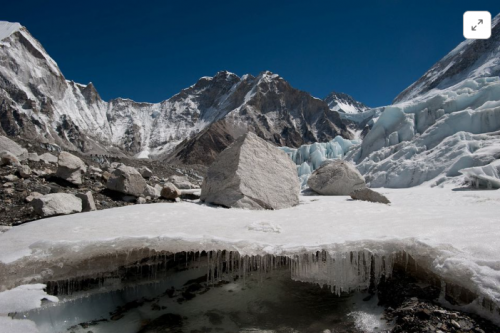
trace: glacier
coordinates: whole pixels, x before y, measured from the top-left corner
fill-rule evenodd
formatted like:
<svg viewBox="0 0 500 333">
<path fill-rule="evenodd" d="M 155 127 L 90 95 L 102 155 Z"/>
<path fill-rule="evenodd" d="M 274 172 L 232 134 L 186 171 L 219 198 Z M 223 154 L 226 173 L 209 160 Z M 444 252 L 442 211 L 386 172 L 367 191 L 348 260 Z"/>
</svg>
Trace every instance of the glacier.
<svg viewBox="0 0 500 333">
<path fill-rule="evenodd" d="M 459 170 L 485 166 L 500 158 L 500 80 L 497 76 L 465 80 L 444 90 L 433 90 L 419 97 L 406 102 L 380 108 L 372 112 L 379 116 L 373 119 L 373 125 L 359 146 L 354 147 L 346 154 L 345 159 L 356 163 L 358 169 L 365 177 L 367 184 L 371 187 L 384 187 L 397 188 L 410 187 L 425 184 L 429 186 L 440 186 L 446 183 L 462 183 L 466 179 Z"/>
<path fill-rule="evenodd" d="M 349 140 L 337 135 L 335 138 L 328 142 L 320 143 L 321 142 L 301 146 L 298 148 L 282 147 L 278 147 L 288 155 L 297 166 L 297 172 L 303 188 L 307 187 L 307 181 L 311 173 L 322 165 L 326 160 L 343 159 L 352 147 L 360 144 L 360 140 Z"/>
</svg>

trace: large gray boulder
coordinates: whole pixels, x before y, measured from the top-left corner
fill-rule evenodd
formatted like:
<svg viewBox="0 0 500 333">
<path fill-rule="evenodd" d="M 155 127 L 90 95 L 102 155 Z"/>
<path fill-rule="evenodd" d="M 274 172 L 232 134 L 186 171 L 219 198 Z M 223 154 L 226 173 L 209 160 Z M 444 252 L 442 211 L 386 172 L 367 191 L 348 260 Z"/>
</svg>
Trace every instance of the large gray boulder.
<svg viewBox="0 0 500 333">
<path fill-rule="evenodd" d="M 4 136 L 0 136 L 0 151 L 7 151 L 11 153 L 15 156 L 21 161 L 26 159 L 28 156 L 28 151 L 24 148 L 23 148 L 15 142 L 8 138 Z"/>
<path fill-rule="evenodd" d="M 106 183 L 106 187 L 111 190 L 117 191 L 122 193 L 138 197 L 144 194 L 147 186 L 146 182 L 142 176 L 135 168 L 127 166 L 120 164 L 114 169 Z"/>
<path fill-rule="evenodd" d="M 38 198 L 34 198 L 31 202 L 35 213 L 43 217 L 58 215 L 63 215 L 75 213 L 78 213 L 82 211 L 82 200 L 71 194 L 63 193 L 54 193 L 52 194 L 48 194 Z"/>
<path fill-rule="evenodd" d="M 256 135 L 250 132 L 239 138 L 220 154 L 208 170 L 203 182 L 200 200 L 228 207 L 251 209 L 281 209 L 298 205 L 299 199 L 300 185 L 295 165 L 285 153 Z"/>
<path fill-rule="evenodd" d="M 82 185 L 82 175 L 86 173 L 87 167 L 85 163 L 79 158 L 69 153 L 65 152 L 61 152 L 58 159 L 58 167 L 56 172 L 56 176 L 67 181 L 72 183 L 76 185 Z"/>
<path fill-rule="evenodd" d="M 351 198 L 355 200 L 359 200 L 372 202 L 379 203 L 389 204 L 390 202 L 387 197 L 375 191 L 368 188 L 364 188 L 355 191 L 350 194 Z"/>
<path fill-rule="evenodd" d="M 341 160 L 335 160 L 331 161 L 328 161 L 322 165 L 312 173 L 307 182 L 308 186 L 316 193 L 324 195 L 348 195 L 357 190 L 365 187 L 365 181 L 363 177 L 355 167 L 351 163 Z"/>
</svg>

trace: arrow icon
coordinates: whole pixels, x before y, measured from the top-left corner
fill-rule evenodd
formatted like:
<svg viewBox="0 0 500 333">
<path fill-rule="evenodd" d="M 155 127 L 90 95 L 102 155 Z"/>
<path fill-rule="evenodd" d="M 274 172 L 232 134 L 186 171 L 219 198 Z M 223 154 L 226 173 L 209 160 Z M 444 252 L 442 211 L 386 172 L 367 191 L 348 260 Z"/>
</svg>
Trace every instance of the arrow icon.
<svg viewBox="0 0 500 333">
<path fill-rule="evenodd" d="M 483 19 L 479 19 L 478 25 L 479 24 L 483 24 Z"/>
<path fill-rule="evenodd" d="M 474 26 L 472 27 L 471 28 L 472 31 L 476 31 L 476 26 Z"/>
</svg>

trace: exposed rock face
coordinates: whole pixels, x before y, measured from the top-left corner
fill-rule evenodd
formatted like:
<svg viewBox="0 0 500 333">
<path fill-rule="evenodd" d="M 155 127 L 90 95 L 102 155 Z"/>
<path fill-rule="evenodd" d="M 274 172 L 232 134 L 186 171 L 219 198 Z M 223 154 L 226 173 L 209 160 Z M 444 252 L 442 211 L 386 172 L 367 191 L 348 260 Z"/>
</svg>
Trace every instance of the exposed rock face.
<svg viewBox="0 0 500 333">
<path fill-rule="evenodd" d="M 87 191 L 86 193 L 80 193 L 76 194 L 76 197 L 80 198 L 82 202 L 82 211 L 84 212 L 95 211 L 96 207 L 94 199 L 91 191 Z"/>
<path fill-rule="evenodd" d="M 0 136 L 0 151 L 7 151 L 11 153 L 15 156 L 21 161 L 27 158 L 28 156 L 28 151 L 10 139 L 4 136 Z"/>
<path fill-rule="evenodd" d="M 300 145 L 320 141 L 328 141 L 339 135 L 349 138 L 353 137 L 336 111 L 330 111 L 326 103 L 292 87 L 280 76 L 269 72 L 262 72 L 256 77 L 249 75 L 239 78 L 230 73 L 235 83 L 229 96 L 220 107 L 219 117 L 215 119 L 193 137 L 180 143 L 173 152 L 168 155 L 167 161 L 189 164 L 195 162 L 207 165 L 213 162 L 217 155 L 228 146 L 237 138 L 248 131 L 255 133 L 260 137 L 279 146 L 299 147 Z M 218 73 L 213 79 L 220 79 L 221 76 L 230 74 Z"/>
<path fill-rule="evenodd" d="M 0 166 L 7 165 L 20 165 L 20 163 L 17 157 L 13 154 L 7 151 L 1 151 L 0 154 Z"/>
<path fill-rule="evenodd" d="M 365 187 L 365 181 L 363 177 L 355 167 L 351 163 L 340 160 L 336 160 L 332 161 L 328 161 L 321 166 L 316 170 L 312 174 L 309 178 L 307 183 L 310 188 L 318 194 L 327 195 L 348 195 L 357 190 Z"/>
<path fill-rule="evenodd" d="M 201 200 L 206 202 L 229 207 L 252 209 L 280 209 L 294 206 L 299 203 L 300 186 L 295 165 L 285 153 L 254 134 L 249 132 L 236 140 L 232 145 L 222 152 L 208 170 L 202 186 Z"/>
<path fill-rule="evenodd" d="M 121 164 L 115 169 L 113 171 L 111 175 L 106 184 L 107 188 L 116 191 L 138 197 L 144 194 L 147 184 L 142 176 L 135 168 L 127 166 Z"/>
<path fill-rule="evenodd" d="M 368 188 L 364 188 L 362 189 L 356 190 L 350 194 L 352 199 L 357 200 L 367 201 L 371 202 L 388 204 L 390 203 L 389 199 L 383 195 L 375 191 Z"/>
<path fill-rule="evenodd" d="M 237 137 L 247 131 L 252 131 L 269 142 L 294 147 L 318 141 L 328 141 L 337 135 L 352 137 L 336 111 L 330 111 L 326 103 L 292 87 L 281 76 L 265 71 L 255 77 L 251 75 L 238 76 L 223 70 L 212 77 L 202 77 L 196 83 L 161 103 L 140 103 L 127 99 L 118 98 L 107 102 L 103 101 L 92 83 L 85 85 L 66 80 L 57 65 L 40 44 L 25 28 L 11 23 L 13 28 L 9 36 L 3 36 L 2 42 L 10 46 L 0 48 L 0 132 L 10 136 L 20 136 L 30 140 L 55 143 L 67 150 L 77 150 L 98 154 L 116 153 L 137 154 L 145 158 L 151 151 L 160 158 L 168 157 L 183 163 L 192 163 L 191 154 L 197 154 L 211 132 L 218 131 L 220 137 L 208 145 L 211 149 L 205 152 L 209 158 L 201 162 L 207 165 Z M 224 121 L 224 126 L 216 126 L 220 121 Z M 172 152 L 182 142 L 182 147 Z M 201 137 L 195 137 L 203 132 Z"/>
<path fill-rule="evenodd" d="M 82 175 L 86 173 L 87 167 L 83 161 L 79 158 L 69 153 L 65 152 L 61 152 L 59 156 L 58 163 L 58 167 L 56 172 L 56 176 L 60 178 L 70 182 L 76 185 L 82 185 Z"/>
<path fill-rule="evenodd" d="M 166 198 L 164 199 L 174 200 L 179 197 L 180 197 L 181 193 L 179 189 L 174 185 L 171 183 L 166 183 L 162 189 L 161 192 L 161 197 Z"/>
<path fill-rule="evenodd" d="M 58 215 L 63 215 L 81 212 L 82 210 L 82 200 L 71 194 L 61 193 L 51 193 L 38 198 L 34 198 L 32 201 L 32 205 L 34 209 L 35 213 L 43 217 Z"/>
</svg>

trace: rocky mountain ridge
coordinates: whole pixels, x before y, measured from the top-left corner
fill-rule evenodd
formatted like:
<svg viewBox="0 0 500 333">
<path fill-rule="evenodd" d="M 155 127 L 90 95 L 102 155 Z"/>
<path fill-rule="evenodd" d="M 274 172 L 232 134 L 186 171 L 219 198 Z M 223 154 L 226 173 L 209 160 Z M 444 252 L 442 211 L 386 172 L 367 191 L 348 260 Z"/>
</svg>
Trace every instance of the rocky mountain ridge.
<svg viewBox="0 0 500 333">
<path fill-rule="evenodd" d="M 85 85 L 66 80 L 55 62 L 26 28 L 16 23 L 0 22 L 0 130 L 1 134 L 57 144 L 66 150 L 74 150 L 92 154 L 123 156 L 149 157 L 184 163 L 210 163 L 214 156 L 241 134 L 249 130 L 274 144 L 297 147 L 302 144 L 329 140 L 338 135 L 351 139 L 352 134 L 343 123 L 337 111 L 331 111 L 325 102 L 292 87 L 279 75 L 266 71 L 255 77 L 251 75 L 238 76 L 224 70 L 211 77 L 203 77 L 194 84 L 161 103 L 142 103 L 122 98 L 114 99 L 108 102 L 103 101 L 92 83 Z"/>
</svg>

